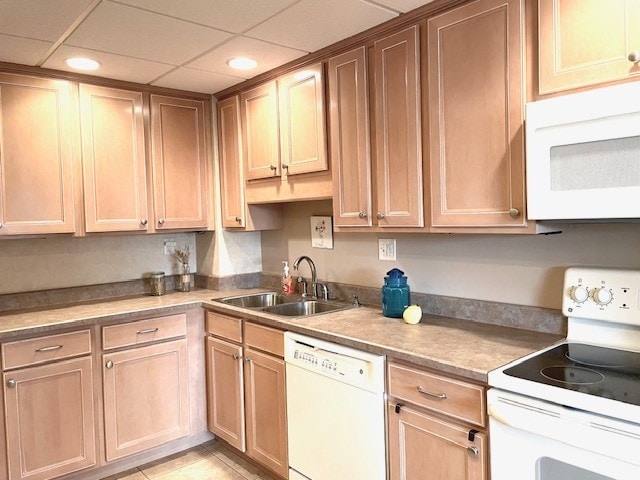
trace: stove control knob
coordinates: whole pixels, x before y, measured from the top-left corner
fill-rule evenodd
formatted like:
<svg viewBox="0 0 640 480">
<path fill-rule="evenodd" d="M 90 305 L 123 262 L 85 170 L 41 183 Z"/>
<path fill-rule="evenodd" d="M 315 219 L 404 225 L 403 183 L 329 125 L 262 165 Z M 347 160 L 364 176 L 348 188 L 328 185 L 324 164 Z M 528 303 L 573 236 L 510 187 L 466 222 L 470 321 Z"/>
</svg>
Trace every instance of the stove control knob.
<svg viewBox="0 0 640 480">
<path fill-rule="evenodd" d="M 594 290 L 592 295 L 595 302 L 600 305 L 606 305 L 610 303 L 613 299 L 613 295 L 611 290 L 604 287 L 599 288 Z"/>
<path fill-rule="evenodd" d="M 582 303 L 586 301 L 589 297 L 589 292 L 587 288 L 583 286 L 579 285 L 571 288 L 570 292 L 570 296 L 572 300 L 573 300 L 577 303 Z"/>
</svg>

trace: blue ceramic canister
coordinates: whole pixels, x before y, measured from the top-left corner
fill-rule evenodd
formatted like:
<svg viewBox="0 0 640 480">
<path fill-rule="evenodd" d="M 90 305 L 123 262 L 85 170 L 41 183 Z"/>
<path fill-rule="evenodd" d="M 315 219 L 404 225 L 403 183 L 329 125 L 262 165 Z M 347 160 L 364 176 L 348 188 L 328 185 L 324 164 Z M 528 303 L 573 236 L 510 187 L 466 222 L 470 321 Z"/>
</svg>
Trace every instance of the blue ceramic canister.
<svg viewBox="0 0 640 480">
<path fill-rule="evenodd" d="M 394 268 L 388 272 L 384 280 L 384 284 L 382 288 L 382 305 L 383 315 L 388 317 L 401 318 L 406 307 L 410 305 L 410 289 L 407 283 L 407 278 L 401 270 Z"/>
</svg>

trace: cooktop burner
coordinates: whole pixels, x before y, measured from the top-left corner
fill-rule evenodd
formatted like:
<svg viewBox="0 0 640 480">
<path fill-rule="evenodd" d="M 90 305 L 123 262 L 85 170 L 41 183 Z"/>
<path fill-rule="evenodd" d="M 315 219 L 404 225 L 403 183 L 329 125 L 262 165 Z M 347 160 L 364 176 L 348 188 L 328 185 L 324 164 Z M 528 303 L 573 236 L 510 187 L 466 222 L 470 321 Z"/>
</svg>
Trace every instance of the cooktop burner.
<svg viewBox="0 0 640 480">
<path fill-rule="evenodd" d="M 546 351 L 504 370 L 506 375 L 548 385 L 615 400 L 640 406 L 640 353 L 613 349 L 578 343 L 565 343 Z"/>
</svg>

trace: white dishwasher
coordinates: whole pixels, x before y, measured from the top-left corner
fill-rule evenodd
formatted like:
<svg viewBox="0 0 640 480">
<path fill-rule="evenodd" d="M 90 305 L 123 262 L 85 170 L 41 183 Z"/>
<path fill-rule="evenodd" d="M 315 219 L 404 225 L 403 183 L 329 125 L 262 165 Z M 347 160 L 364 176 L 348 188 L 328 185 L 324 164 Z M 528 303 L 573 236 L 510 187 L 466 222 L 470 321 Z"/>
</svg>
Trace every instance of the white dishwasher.
<svg viewBox="0 0 640 480">
<path fill-rule="evenodd" d="M 384 370 L 384 357 L 368 353 L 290 332 L 285 332 L 285 341 L 289 474 L 289 480 L 385 480 L 387 471 L 385 439 Z"/>
</svg>

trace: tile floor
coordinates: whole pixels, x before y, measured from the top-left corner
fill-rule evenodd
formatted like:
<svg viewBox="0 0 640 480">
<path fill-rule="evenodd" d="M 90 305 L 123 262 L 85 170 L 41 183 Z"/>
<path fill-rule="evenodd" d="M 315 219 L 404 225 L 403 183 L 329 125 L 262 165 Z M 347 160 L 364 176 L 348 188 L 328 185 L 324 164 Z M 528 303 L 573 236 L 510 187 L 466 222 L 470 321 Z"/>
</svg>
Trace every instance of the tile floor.
<svg viewBox="0 0 640 480">
<path fill-rule="evenodd" d="M 126 471 L 102 480 L 273 480 L 273 478 L 238 456 L 217 441 L 213 440 L 193 448 L 137 468 Z"/>
</svg>

